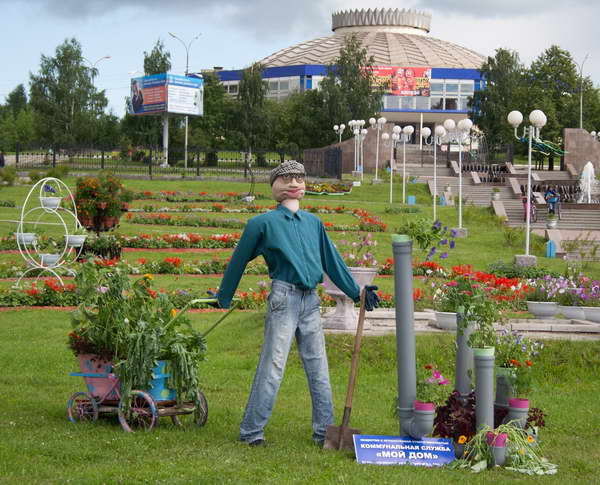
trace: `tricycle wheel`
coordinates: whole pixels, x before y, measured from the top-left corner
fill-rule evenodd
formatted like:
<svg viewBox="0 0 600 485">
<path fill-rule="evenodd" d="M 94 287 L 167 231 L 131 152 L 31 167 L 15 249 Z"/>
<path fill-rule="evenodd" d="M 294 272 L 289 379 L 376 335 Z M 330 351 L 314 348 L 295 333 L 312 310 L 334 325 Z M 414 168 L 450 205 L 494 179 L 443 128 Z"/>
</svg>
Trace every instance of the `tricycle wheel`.
<svg viewBox="0 0 600 485">
<path fill-rule="evenodd" d="M 97 420 L 99 414 L 98 405 L 95 399 L 91 394 L 83 392 L 75 392 L 69 399 L 67 405 L 67 412 L 68 418 L 72 423 L 83 422 L 92 422 Z"/>
<path fill-rule="evenodd" d="M 205 425 L 207 421 L 208 417 L 208 405 L 207 400 L 203 392 L 199 390 L 198 395 L 199 409 L 196 420 L 196 412 L 186 415 L 175 415 L 171 416 L 172 421 L 175 425 L 179 426 L 183 426 L 185 421 L 187 421 L 184 417 L 188 416 L 194 419 L 197 426 L 201 427 Z"/>
<path fill-rule="evenodd" d="M 149 431 L 153 429 L 156 424 L 158 417 L 158 412 L 154 401 L 151 396 L 144 392 L 136 390 L 133 390 L 130 397 L 131 401 L 129 408 L 127 409 L 122 399 L 119 403 L 118 414 L 119 422 L 124 430 L 128 432 L 134 432 L 139 430 L 144 431 Z"/>
</svg>

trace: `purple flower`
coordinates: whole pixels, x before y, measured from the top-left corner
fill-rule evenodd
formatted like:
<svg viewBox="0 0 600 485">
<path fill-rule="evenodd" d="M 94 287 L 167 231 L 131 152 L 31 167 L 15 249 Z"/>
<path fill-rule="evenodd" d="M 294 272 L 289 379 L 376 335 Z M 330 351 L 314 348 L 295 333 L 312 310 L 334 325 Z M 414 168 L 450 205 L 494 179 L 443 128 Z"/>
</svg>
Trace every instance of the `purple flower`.
<svg viewBox="0 0 600 485">
<path fill-rule="evenodd" d="M 433 226 L 435 229 L 439 229 L 440 228 L 442 224 L 440 220 L 436 221 L 433 225 Z"/>
<path fill-rule="evenodd" d="M 439 245 L 445 245 L 449 242 L 448 241 L 447 239 L 442 239 L 444 240 L 439 241 Z"/>
<path fill-rule="evenodd" d="M 445 252 L 441 254 L 440 257 L 442 259 L 446 259 L 448 257 L 448 253 L 446 252 Z"/>
<path fill-rule="evenodd" d="M 104 286 L 99 286 L 97 289 L 100 293 L 105 294 L 109 289 L 108 287 Z"/>
<path fill-rule="evenodd" d="M 450 232 L 451 237 L 454 237 L 452 238 L 456 237 L 457 233 L 458 232 L 454 229 L 453 228 Z"/>
<path fill-rule="evenodd" d="M 455 241 L 453 240 L 451 240 L 449 244 L 450 249 L 454 249 L 455 247 Z"/>
</svg>

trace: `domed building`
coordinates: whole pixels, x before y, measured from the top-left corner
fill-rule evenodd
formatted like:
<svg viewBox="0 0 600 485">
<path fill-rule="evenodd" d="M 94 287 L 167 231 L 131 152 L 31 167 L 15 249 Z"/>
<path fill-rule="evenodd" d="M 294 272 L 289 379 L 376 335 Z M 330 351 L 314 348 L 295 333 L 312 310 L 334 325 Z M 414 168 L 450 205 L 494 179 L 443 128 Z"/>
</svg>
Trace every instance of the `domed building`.
<svg viewBox="0 0 600 485">
<path fill-rule="evenodd" d="M 283 49 L 259 61 L 265 66 L 263 77 L 269 84 L 268 97 L 279 99 L 287 96 L 292 92 L 318 88 L 319 83 L 327 74 L 327 66 L 334 62 L 343 46 L 346 34 L 355 34 L 374 61 L 373 74 L 385 90 L 382 115 L 392 122 L 414 123 L 418 129 L 422 126 L 432 127 L 448 118 L 460 119 L 465 117 L 468 111 L 468 103 L 473 94 L 483 86 L 479 69 L 485 60 L 484 56 L 464 47 L 429 36 L 432 15 L 410 9 L 341 10 L 332 14 L 332 35 L 318 38 Z M 230 94 L 236 94 L 242 71 L 218 71 L 220 78 Z"/>
</svg>

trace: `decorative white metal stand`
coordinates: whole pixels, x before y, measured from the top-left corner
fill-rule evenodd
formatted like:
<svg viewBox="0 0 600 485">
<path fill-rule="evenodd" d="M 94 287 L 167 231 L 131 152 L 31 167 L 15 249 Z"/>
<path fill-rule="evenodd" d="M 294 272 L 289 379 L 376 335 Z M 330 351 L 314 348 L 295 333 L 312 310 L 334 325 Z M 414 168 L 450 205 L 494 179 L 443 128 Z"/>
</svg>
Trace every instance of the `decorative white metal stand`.
<svg viewBox="0 0 600 485">
<path fill-rule="evenodd" d="M 36 282 L 45 272 L 55 277 L 64 286 L 63 280 L 56 270 L 63 269 L 70 275 L 75 276 L 75 271 L 65 265 L 75 261 L 82 251 L 86 235 L 78 234 L 83 228 L 79 222 L 77 215 L 77 211 L 73 196 L 67 185 L 59 179 L 48 177 L 40 180 L 31 188 L 22 206 L 20 219 L 17 226 L 16 237 L 18 248 L 21 255 L 30 267 L 20 277 L 14 287 L 19 287 L 21 280 L 28 274 L 40 269 Z M 24 232 L 28 224 L 33 226 L 34 230 L 43 225 L 60 226 L 64 229 L 64 239 L 62 250 L 57 248 L 56 253 L 42 253 L 38 243 L 38 234 L 34 232 Z M 39 221 L 46 213 L 56 217 L 57 222 Z M 29 204 L 35 200 L 35 191 L 39 189 L 39 205 Z M 65 200 L 72 208 L 61 207 L 61 202 Z"/>
</svg>

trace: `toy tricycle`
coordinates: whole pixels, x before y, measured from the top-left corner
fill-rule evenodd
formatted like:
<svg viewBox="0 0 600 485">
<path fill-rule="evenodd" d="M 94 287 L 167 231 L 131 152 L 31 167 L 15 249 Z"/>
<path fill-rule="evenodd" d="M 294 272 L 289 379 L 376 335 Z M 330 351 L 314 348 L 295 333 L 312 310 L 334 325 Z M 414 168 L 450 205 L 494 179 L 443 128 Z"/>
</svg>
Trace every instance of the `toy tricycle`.
<svg viewBox="0 0 600 485">
<path fill-rule="evenodd" d="M 128 432 L 139 430 L 150 431 L 157 423 L 159 417 L 170 416 L 175 425 L 183 425 L 178 416 L 190 415 L 196 412 L 196 405 L 193 401 L 177 404 L 175 391 L 165 387 L 166 379 L 171 375 L 164 373 L 166 361 L 159 361 L 159 365 L 153 369 L 153 379 L 149 390 L 144 391 L 136 390 L 131 390 L 131 401 L 129 411 L 121 399 L 119 381 L 116 375 L 112 373 L 112 363 L 96 355 L 87 354 L 79 356 L 81 371 L 69 375 L 83 377 L 89 392 L 76 392 L 69 399 L 67 405 L 68 418 L 71 422 L 86 421 L 97 421 L 99 414 L 116 414 L 123 429 Z M 195 418 L 197 426 L 202 426 L 206 423 L 208 416 L 208 405 L 205 395 L 200 391 L 198 395 L 198 403 L 199 407 Z"/>
</svg>

